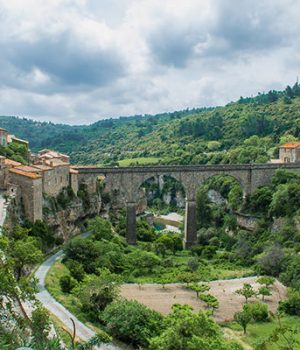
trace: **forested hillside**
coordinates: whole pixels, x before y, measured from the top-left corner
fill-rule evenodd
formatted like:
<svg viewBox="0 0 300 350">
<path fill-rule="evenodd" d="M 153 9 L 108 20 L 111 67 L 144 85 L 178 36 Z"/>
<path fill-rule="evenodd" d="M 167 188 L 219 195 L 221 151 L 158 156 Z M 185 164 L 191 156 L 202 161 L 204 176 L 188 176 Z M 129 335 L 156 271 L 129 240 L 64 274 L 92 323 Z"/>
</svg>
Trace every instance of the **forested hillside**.
<svg viewBox="0 0 300 350">
<path fill-rule="evenodd" d="M 265 162 L 277 153 L 279 144 L 287 140 L 298 139 L 300 132 L 300 86 L 297 82 L 293 87 L 288 87 L 283 91 L 273 91 L 250 98 L 241 98 L 237 101 L 221 107 L 186 110 L 152 116 L 136 116 L 102 120 L 90 125 L 74 126 L 33 121 L 29 119 L 21 119 L 14 117 L 0 117 L 0 125 L 20 137 L 30 140 L 31 149 L 35 151 L 44 148 L 51 148 L 70 154 L 73 163 L 90 164 L 104 164 L 123 165 L 156 163 L 175 164 L 204 164 Z"/>
</svg>

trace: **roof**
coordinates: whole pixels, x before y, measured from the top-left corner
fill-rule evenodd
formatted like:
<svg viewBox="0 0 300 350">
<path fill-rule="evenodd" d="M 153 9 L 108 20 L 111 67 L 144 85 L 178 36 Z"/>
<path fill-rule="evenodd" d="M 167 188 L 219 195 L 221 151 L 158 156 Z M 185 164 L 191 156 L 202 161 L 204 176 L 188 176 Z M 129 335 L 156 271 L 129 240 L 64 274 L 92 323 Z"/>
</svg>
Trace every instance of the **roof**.
<svg viewBox="0 0 300 350">
<path fill-rule="evenodd" d="M 62 157 L 69 158 L 69 156 L 65 154 L 60 153 L 55 151 L 47 150 L 49 149 L 45 149 L 39 152 L 39 156 L 45 158 L 43 157 L 48 158 L 58 158 Z"/>
<path fill-rule="evenodd" d="M 18 138 L 14 135 L 9 134 L 8 136 L 7 134 L 7 142 L 10 143 L 13 141 L 15 141 L 23 143 L 29 144 L 29 142 L 25 140 Z"/>
<path fill-rule="evenodd" d="M 69 172 L 72 174 L 78 174 L 79 173 L 78 170 L 73 169 L 71 168 Z"/>
<path fill-rule="evenodd" d="M 27 172 L 31 172 L 40 173 L 40 170 L 32 166 L 22 165 L 17 167 L 16 168 L 16 169 L 21 170 Z"/>
<path fill-rule="evenodd" d="M 54 158 L 52 159 L 47 159 L 45 160 L 45 164 L 50 166 L 51 167 L 65 166 L 69 166 L 69 163 L 65 162 L 58 158 Z"/>
<path fill-rule="evenodd" d="M 299 148 L 300 146 L 300 142 L 289 142 L 287 143 L 286 143 L 280 146 L 280 148 Z"/>
<path fill-rule="evenodd" d="M 7 130 L 3 128 L 0 128 L 0 131 L 3 131 L 7 132 Z"/>
<path fill-rule="evenodd" d="M 42 164 L 36 164 L 32 166 L 35 168 L 37 168 L 43 171 L 53 170 L 52 169 L 52 167 Z"/>
<path fill-rule="evenodd" d="M 41 175 L 37 173 L 33 172 L 27 172 L 16 168 L 13 168 L 9 169 L 9 172 L 23 176 L 33 179 L 40 179 L 41 177 Z"/>
<path fill-rule="evenodd" d="M 6 158 L 4 162 L 5 165 L 8 165 L 14 167 L 23 165 L 20 163 Z"/>
</svg>

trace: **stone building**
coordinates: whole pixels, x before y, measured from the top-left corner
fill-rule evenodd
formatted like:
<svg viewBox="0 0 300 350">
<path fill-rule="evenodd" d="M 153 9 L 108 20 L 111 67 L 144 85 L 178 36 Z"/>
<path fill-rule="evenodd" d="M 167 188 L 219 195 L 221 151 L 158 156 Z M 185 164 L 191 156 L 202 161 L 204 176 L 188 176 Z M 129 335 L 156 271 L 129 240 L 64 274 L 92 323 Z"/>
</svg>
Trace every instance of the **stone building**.
<svg viewBox="0 0 300 350">
<path fill-rule="evenodd" d="M 7 145 L 7 138 L 8 134 L 7 130 L 6 130 L 2 128 L 0 128 L 0 145 L 6 147 Z"/>
<path fill-rule="evenodd" d="M 13 168 L 9 169 L 9 183 L 14 185 L 17 189 L 17 194 L 16 199 L 18 203 L 22 206 L 26 217 L 33 222 L 37 220 L 42 220 L 43 216 L 42 210 L 43 204 L 42 177 L 40 174 L 34 171 L 30 171 L 29 167 L 22 168 Z"/>
<path fill-rule="evenodd" d="M 70 162 L 70 158 L 68 155 L 60 153 L 61 152 L 52 151 L 48 149 L 44 149 L 38 153 L 37 160 L 37 162 L 40 162 L 44 160 L 59 159 L 63 162 L 65 163 L 69 163 Z"/>
<path fill-rule="evenodd" d="M 49 150 L 43 150 L 37 155 L 31 158 L 30 165 L 23 165 L 20 163 L 0 156 L 0 190 L 5 190 L 16 198 L 17 203 L 22 206 L 26 217 L 32 221 L 41 220 L 43 217 L 42 207 L 43 209 L 43 194 L 56 198 L 63 188 L 71 186 L 76 195 L 78 190 L 78 171 L 70 168 L 69 157 L 61 153 Z M 0 129 L 0 142 L 7 145 L 7 140 L 15 142 L 16 138 L 9 139 L 9 135 L 5 129 Z M 24 143 L 28 145 L 27 141 Z"/>
<path fill-rule="evenodd" d="M 300 142 L 289 142 L 280 146 L 279 154 L 279 158 L 282 163 L 292 163 L 299 162 L 300 160 Z"/>
</svg>

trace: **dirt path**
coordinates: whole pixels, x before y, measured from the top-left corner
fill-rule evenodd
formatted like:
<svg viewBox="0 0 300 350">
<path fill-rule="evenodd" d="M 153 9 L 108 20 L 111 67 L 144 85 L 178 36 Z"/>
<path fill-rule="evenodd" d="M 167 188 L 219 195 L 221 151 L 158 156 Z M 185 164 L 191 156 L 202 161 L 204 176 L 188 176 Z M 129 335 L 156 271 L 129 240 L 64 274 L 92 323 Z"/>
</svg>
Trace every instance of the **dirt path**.
<svg viewBox="0 0 300 350">
<path fill-rule="evenodd" d="M 172 305 L 176 303 L 183 304 L 189 304 L 196 310 L 204 308 L 204 304 L 196 297 L 196 293 L 187 289 L 184 285 L 178 284 L 170 284 L 165 286 L 165 288 L 158 284 L 145 284 L 141 286 L 134 284 L 127 284 L 122 286 L 121 295 L 127 299 L 134 299 L 142 303 L 151 308 L 164 314 L 168 314 L 171 310 Z M 214 317 L 217 322 L 231 321 L 233 318 L 234 313 L 241 310 L 244 303 L 244 297 L 235 294 L 235 291 L 243 286 L 243 283 L 250 283 L 257 290 L 259 286 L 256 282 L 256 277 L 247 277 L 238 279 L 213 281 L 209 283 L 211 290 L 208 292 L 218 298 L 220 305 L 219 309 L 215 313 Z M 281 284 L 277 280 L 272 289 L 272 296 L 265 299 L 271 311 L 276 311 L 279 301 L 286 296 L 286 288 Z M 259 300 L 251 297 L 250 302 Z"/>
<path fill-rule="evenodd" d="M 227 328 L 223 328 L 223 332 L 225 339 L 232 340 L 237 342 L 242 346 L 244 350 L 253 350 L 253 347 L 252 347 L 241 339 L 239 335 L 237 333 L 239 332 L 236 332 L 231 329 Z"/>
</svg>

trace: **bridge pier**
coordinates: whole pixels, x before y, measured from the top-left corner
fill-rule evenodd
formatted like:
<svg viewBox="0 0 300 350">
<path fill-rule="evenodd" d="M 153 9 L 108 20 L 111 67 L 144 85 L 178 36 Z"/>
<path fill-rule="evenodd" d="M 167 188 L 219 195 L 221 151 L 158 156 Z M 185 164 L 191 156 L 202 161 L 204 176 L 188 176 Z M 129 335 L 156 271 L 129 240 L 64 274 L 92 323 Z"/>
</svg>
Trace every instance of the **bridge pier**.
<svg viewBox="0 0 300 350">
<path fill-rule="evenodd" d="M 134 245 L 137 243 L 136 224 L 136 203 L 134 202 L 127 202 L 126 205 L 126 239 L 128 244 Z"/>
<path fill-rule="evenodd" d="M 184 233 L 184 247 L 187 249 L 197 244 L 197 237 L 196 216 L 196 201 L 194 200 L 186 200 L 185 220 Z"/>
</svg>

